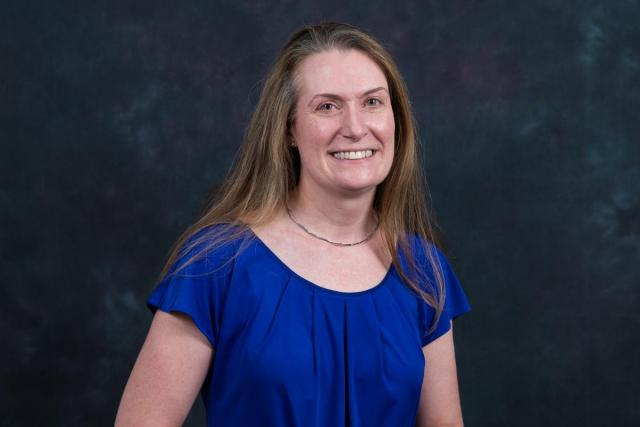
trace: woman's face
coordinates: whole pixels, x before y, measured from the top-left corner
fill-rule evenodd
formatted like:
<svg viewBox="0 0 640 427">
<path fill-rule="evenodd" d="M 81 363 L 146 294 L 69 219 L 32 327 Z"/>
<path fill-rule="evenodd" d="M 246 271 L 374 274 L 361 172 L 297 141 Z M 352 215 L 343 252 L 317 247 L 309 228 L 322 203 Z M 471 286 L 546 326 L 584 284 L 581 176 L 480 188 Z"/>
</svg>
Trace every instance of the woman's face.
<svg viewBox="0 0 640 427">
<path fill-rule="evenodd" d="M 389 172 L 393 161 L 395 125 L 387 81 L 383 72 L 367 55 L 357 50 L 331 50 L 306 57 L 299 66 L 297 72 L 298 97 L 295 114 L 295 120 L 291 130 L 294 141 L 298 148 L 301 162 L 300 186 L 312 193 L 320 191 L 345 194 L 370 191 L 383 181 Z"/>
</svg>

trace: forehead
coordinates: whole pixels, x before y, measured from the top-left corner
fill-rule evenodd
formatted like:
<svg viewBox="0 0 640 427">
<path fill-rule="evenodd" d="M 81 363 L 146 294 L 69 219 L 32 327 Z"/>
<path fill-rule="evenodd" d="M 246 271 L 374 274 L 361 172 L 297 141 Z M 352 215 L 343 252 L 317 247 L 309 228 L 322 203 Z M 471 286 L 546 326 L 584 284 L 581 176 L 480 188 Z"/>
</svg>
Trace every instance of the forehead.
<svg viewBox="0 0 640 427">
<path fill-rule="evenodd" d="M 358 94 L 370 89 L 381 86 L 388 89 L 386 78 L 381 68 L 370 58 L 366 54 L 354 49 L 343 51 L 335 49 L 311 55 L 303 60 L 299 66 L 296 75 L 297 86 L 301 98 L 311 96 L 317 93 L 323 93 L 327 92 L 346 95 Z"/>
</svg>

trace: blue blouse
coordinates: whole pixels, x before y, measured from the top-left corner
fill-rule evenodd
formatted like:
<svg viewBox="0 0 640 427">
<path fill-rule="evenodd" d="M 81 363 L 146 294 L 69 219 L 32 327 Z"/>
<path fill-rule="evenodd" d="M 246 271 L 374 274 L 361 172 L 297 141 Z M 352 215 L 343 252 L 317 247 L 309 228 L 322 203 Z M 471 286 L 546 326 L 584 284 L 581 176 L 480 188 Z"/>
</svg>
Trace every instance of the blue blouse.
<svg viewBox="0 0 640 427">
<path fill-rule="evenodd" d="M 450 320 L 470 310 L 465 294 L 444 255 L 435 249 L 444 273 L 446 296 L 445 308 L 434 331 L 427 333 L 436 311 L 403 283 L 393 265 L 379 284 L 367 290 L 356 292 L 342 292 L 321 287 L 296 274 L 249 230 L 242 251 L 234 257 L 243 240 L 239 238 L 214 250 L 208 250 L 206 256 L 187 266 L 176 275 L 167 276 L 154 289 L 147 302 L 150 311 L 181 312 L 187 314 L 216 350 L 201 392 L 207 414 L 208 426 L 328 426 L 414 426 L 425 366 L 422 348 L 450 329 Z M 425 246 L 414 237 L 409 242 L 418 262 L 426 263 L 427 270 L 433 274 L 426 261 Z M 206 243 L 201 243 L 180 257 L 171 268 L 171 273 Z M 203 235 L 205 228 L 192 236 L 191 240 Z M 401 265 L 406 266 L 401 255 Z"/>
</svg>

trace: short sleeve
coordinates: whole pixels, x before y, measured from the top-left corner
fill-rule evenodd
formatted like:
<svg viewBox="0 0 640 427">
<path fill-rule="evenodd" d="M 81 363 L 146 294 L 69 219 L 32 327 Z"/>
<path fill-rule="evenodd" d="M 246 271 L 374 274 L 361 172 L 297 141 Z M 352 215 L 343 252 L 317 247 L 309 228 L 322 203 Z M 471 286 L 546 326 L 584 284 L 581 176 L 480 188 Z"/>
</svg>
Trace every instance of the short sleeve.
<svg viewBox="0 0 640 427">
<path fill-rule="evenodd" d="M 214 349 L 217 345 L 219 328 L 222 318 L 222 303 L 224 299 L 230 278 L 231 266 L 227 250 L 223 248 L 211 249 L 206 248 L 206 239 L 198 239 L 204 235 L 202 230 L 190 237 L 182 248 L 188 248 L 191 243 L 196 243 L 196 239 L 204 240 L 188 250 L 181 250 L 181 254 L 170 268 L 169 272 L 156 286 L 147 300 L 146 304 L 153 314 L 158 309 L 165 312 L 178 312 L 188 315 L 197 327 L 206 337 Z M 203 257 L 199 257 L 175 274 L 176 270 L 201 251 L 204 251 Z"/>
<path fill-rule="evenodd" d="M 441 265 L 446 293 L 444 307 L 438 322 L 434 330 L 429 333 L 435 314 L 435 309 L 422 300 L 423 314 L 422 318 L 421 345 L 423 347 L 443 335 L 450 330 L 452 320 L 471 310 L 470 305 L 459 281 L 444 254 L 438 249 L 433 247 L 437 254 L 437 258 Z"/>
</svg>

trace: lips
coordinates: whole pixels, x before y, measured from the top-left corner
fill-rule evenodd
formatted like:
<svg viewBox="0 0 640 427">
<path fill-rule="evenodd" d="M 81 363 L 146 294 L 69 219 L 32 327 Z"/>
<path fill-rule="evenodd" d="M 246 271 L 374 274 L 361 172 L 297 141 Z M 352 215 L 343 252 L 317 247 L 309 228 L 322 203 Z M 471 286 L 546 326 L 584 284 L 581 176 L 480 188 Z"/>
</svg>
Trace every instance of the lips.
<svg viewBox="0 0 640 427">
<path fill-rule="evenodd" d="M 352 160 L 365 159 L 370 157 L 374 154 L 374 150 L 358 150 L 356 151 L 345 151 L 335 152 L 332 154 L 334 158 L 341 160 Z"/>
</svg>

